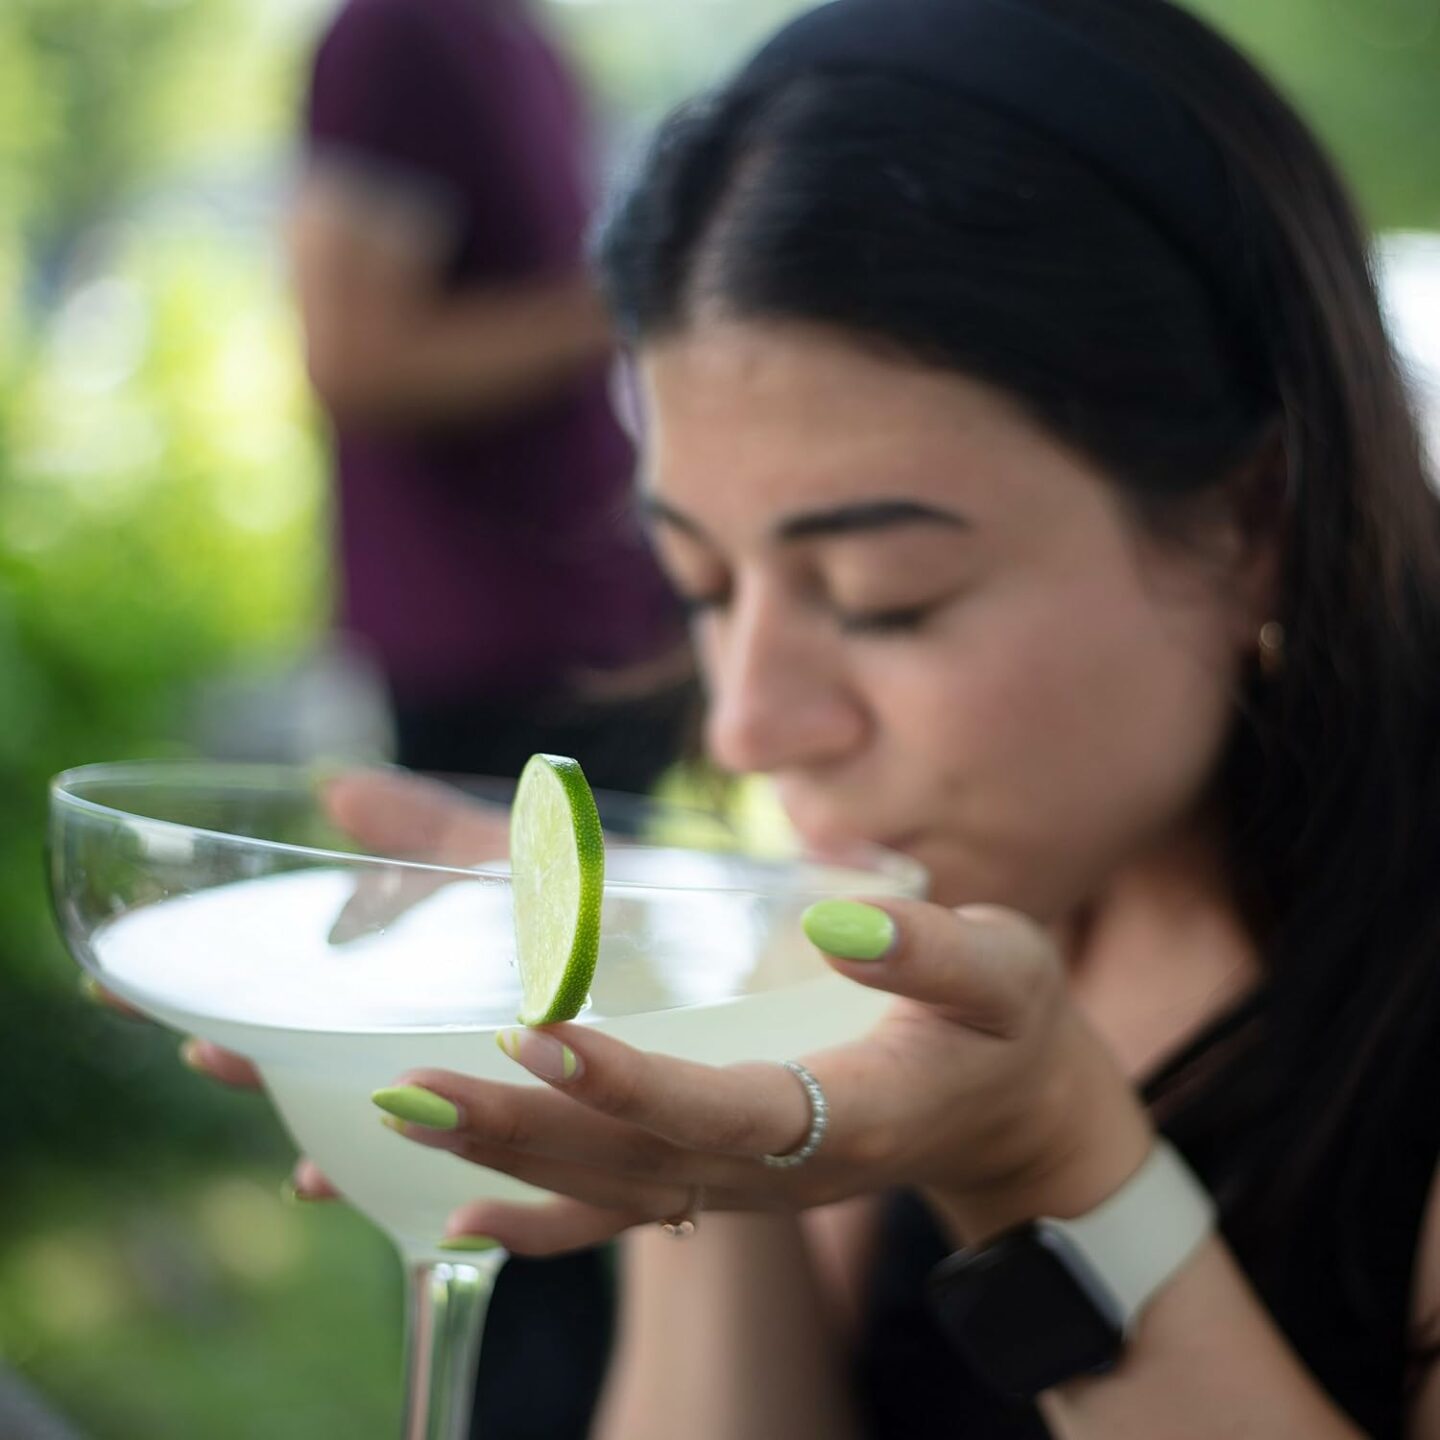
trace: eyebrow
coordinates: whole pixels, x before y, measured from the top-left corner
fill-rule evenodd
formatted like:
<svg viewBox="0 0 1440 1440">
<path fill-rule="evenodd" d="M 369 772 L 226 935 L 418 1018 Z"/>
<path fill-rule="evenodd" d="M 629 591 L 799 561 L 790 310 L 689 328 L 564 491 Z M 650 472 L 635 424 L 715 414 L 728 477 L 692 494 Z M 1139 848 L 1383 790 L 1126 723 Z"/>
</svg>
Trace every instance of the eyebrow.
<svg viewBox="0 0 1440 1440">
<path fill-rule="evenodd" d="M 886 499 L 853 503 L 825 510 L 805 512 L 784 518 L 773 527 L 774 538 L 784 542 L 886 530 L 913 524 L 936 524 L 951 528 L 973 529 L 970 520 L 957 512 L 922 502 L 903 499 Z M 650 520 L 668 524 L 703 541 L 710 539 L 698 522 L 655 496 L 647 495 L 640 499 L 641 512 Z"/>
</svg>

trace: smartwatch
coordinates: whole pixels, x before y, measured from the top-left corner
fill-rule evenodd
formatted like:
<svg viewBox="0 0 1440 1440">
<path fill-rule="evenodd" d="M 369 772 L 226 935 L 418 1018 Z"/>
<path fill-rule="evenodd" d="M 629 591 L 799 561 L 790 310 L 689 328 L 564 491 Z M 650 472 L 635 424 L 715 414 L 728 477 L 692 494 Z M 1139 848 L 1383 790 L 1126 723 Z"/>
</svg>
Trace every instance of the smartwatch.
<svg viewBox="0 0 1440 1440">
<path fill-rule="evenodd" d="M 930 1277 L 930 1302 L 942 1330 L 980 1378 L 1004 1394 L 1029 1399 L 1064 1381 L 1113 1369 L 1144 1306 L 1186 1262 L 1215 1227 L 1215 1207 L 1208 1193 L 1169 1143 L 1160 1138 L 1136 1173 L 1094 1210 L 1074 1219 L 1040 1218 L 1007 1231 L 984 1245 L 959 1251 L 938 1265 Z"/>
</svg>

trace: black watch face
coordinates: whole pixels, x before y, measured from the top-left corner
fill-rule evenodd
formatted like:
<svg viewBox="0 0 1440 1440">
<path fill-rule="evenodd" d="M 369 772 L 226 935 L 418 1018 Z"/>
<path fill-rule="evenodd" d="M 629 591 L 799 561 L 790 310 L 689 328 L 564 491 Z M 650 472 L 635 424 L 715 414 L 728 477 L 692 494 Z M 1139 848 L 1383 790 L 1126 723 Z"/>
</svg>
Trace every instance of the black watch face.
<svg viewBox="0 0 1440 1440">
<path fill-rule="evenodd" d="M 1123 1317 L 1111 1293 L 1063 1232 L 1040 1223 L 1013 1231 L 977 1252 L 961 1251 L 938 1266 L 931 1283 L 932 1306 L 944 1330 L 981 1379 L 1010 1396 L 1031 1397 L 1068 1379 L 1112 1369 L 1124 1342 Z"/>
</svg>

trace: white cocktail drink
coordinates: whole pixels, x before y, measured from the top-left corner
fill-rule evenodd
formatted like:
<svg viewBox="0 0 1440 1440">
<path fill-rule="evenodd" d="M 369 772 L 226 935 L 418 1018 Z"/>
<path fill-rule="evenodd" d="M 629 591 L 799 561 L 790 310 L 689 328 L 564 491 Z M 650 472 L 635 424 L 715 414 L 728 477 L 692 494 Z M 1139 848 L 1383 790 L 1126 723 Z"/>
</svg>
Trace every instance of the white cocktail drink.
<svg viewBox="0 0 1440 1440">
<path fill-rule="evenodd" d="M 353 770 L 320 784 L 301 768 L 156 760 L 79 768 L 52 782 L 49 865 L 57 921 L 71 951 L 101 984 L 158 1020 L 252 1058 L 294 1138 L 351 1201 L 394 1239 L 407 1264 L 405 1440 L 467 1440 L 479 1337 L 503 1250 L 440 1252 L 447 1217 L 466 1201 L 497 1196 L 544 1204 L 545 1194 L 386 1130 L 371 1095 L 415 1069 L 438 1068 L 512 1084 L 539 1085 L 495 1045 L 496 1031 L 516 1025 L 523 1006 L 515 937 L 518 902 L 532 1015 L 568 1005 L 569 971 L 547 975 L 551 955 L 574 966 L 582 932 L 599 947 L 583 954 L 576 989 L 590 988 L 581 1022 L 641 1048 L 713 1065 L 798 1058 L 862 1035 L 889 998 L 837 976 L 802 935 L 803 910 L 821 898 L 923 895 L 926 873 L 908 858 L 857 844 L 836 857 L 743 844 L 720 818 L 630 797 L 603 797 L 586 879 L 581 799 L 569 761 L 542 761 L 560 782 L 559 809 L 515 799 L 515 783 L 469 778 L 462 789 L 389 770 Z M 551 881 L 548 866 L 572 843 L 581 861 L 580 890 L 571 892 L 563 863 Z M 518 829 L 519 884 L 503 858 Z M 597 888 L 602 825 L 604 890 Z"/>
<path fill-rule="evenodd" d="M 106 985 L 167 1023 L 253 1058 L 294 1139 L 355 1206 L 386 1231 L 412 1260 L 436 1259 L 446 1217 L 464 1202 L 486 1196 L 542 1200 L 544 1195 L 507 1177 L 403 1140 L 383 1127 L 369 1095 L 414 1067 L 436 1067 L 511 1083 L 535 1083 L 497 1048 L 494 1032 L 514 1025 L 521 997 L 515 969 L 509 886 L 501 871 L 466 878 L 420 872 L 412 894 L 384 894 L 395 872 L 317 866 L 227 884 L 143 905 L 96 927 L 90 944 Z M 682 889 L 716 882 L 722 862 L 697 853 L 638 851 L 618 854 L 611 869 L 643 876 L 647 883 L 606 893 L 600 956 L 588 1009 L 579 1019 L 636 1046 L 709 1064 L 790 1059 L 852 1039 L 867 1030 L 889 998 L 834 975 L 800 934 L 767 930 L 762 901 L 742 888 Z M 811 866 L 806 882 L 836 896 L 876 889 L 876 877 Z M 363 922 L 377 905 L 386 918 L 382 926 Z"/>
</svg>

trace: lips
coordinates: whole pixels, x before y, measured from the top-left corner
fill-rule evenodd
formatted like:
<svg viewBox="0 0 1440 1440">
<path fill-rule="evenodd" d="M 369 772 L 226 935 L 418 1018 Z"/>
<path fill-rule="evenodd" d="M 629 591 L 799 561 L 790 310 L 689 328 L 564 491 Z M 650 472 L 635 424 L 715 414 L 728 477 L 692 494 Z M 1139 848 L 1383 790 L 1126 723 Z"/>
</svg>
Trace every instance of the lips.
<svg viewBox="0 0 1440 1440">
<path fill-rule="evenodd" d="M 918 829 L 887 834 L 879 833 L 868 827 L 852 826 L 827 823 L 823 825 L 798 821 L 792 817 L 792 823 L 808 848 L 820 855 L 837 857 L 857 847 L 877 847 L 906 854 L 921 841 L 924 832 Z"/>
<path fill-rule="evenodd" d="M 887 826 L 845 818 L 809 804 L 796 793 L 787 793 L 784 783 L 776 782 L 775 792 L 790 823 L 807 847 L 819 853 L 831 854 L 855 846 L 875 846 L 903 853 L 920 841 L 924 832 L 918 828 L 890 830 Z"/>
</svg>

